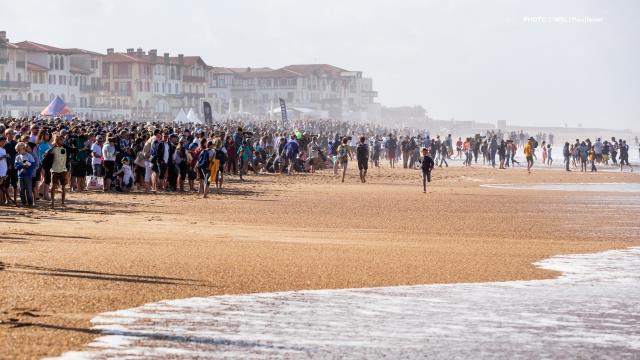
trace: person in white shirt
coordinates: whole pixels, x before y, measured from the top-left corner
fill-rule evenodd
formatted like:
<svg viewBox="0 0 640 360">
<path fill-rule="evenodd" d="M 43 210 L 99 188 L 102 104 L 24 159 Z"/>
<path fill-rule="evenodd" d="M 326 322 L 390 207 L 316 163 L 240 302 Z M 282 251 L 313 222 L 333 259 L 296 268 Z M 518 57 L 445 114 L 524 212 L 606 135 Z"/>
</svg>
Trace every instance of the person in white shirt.
<svg viewBox="0 0 640 360">
<path fill-rule="evenodd" d="M 95 142 L 91 146 L 92 167 L 93 171 L 93 176 L 98 177 L 102 176 L 102 150 L 104 139 L 101 135 L 98 135 Z"/>
<path fill-rule="evenodd" d="M 121 177 L 121 184 L 120 189 L 125 192 L 130 192 L 133 185 L 133 174 L 131 168 L 129 164 L 129 157 L 125 157 L 121 160 L 122 164 L 122 168 L 119 171 L 115 173 L 115 175 Z"/>
<path fill-rule="evenodd" d="M 109 135 L 105 144 L 102 149 L 103 164 L 104 174 L 104 191 L 106 192 L 110 190 L 111 182 L 115 169 L 116 152 L 115 143 L 115 138 Z"/>
</svg>

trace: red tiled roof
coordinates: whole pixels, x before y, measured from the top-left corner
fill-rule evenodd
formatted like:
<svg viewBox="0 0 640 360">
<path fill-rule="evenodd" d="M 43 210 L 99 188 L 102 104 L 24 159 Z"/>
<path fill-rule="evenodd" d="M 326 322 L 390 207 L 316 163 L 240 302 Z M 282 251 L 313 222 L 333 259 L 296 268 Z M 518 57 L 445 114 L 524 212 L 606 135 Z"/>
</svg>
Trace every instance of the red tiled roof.
<svg viewBox="0 0 640 360">
<path fill-rule="evenodd" d="M 29 51 L 35 51 L 52 53 L 63 54 L 85 54 L 97 56 L 102 56 L 103 54 L 87 50 L 76 48 L 68 48 L 66 49 L 38 43 L 30 41 L 23 41 L 18 43 L 14 44 L 18 48 Z"/>
<path fill-rule="evenodd" d="M 282 69 L 272 70 L 274 69 L 254 71 L 252 68 L 251 71 L 237 72 L 234 74 L 239 77 L 248 79 L 257 78 L 277 78 L 290 77 L 288 78 L 296 77 L 300 77 L 303 75 L 286 69 Z"/>
<path fill-rule="evenodd" d="M 46 67 L 41 66 L 36 64 L 30 63 L 28 63 L 27 68 L 30 71 L 47 71 L 50 70 Z"/>
<path fill-rule="evenodd" d="M 78 67 L 71 66 L 70 68 L 70 72 L 73 73 L 86 74 L 90 74 L 91 72 L 91 70 L 82 68 L 78 68 Z"/>
<path fill-rule="evenodd" d="M 327 64 L 300 64 L 296 65 L 288 65 L 281 69 L 285 69 L 308 76 L 313 75 L 318 76 L 339 77 L 341 73 L 347 71 L 341 68 L 331 65 Z"/>
<path fill-rule="evenodd" d="M 208 66 L 200 56 L 184 56 L 183 59 L 183 64 L 189 66 L 195 65 L 195 64 L 199 63 L 204 66 Z M 170 57 L 171 64 L 178 65 L 180 61 L 178 57 Z"/>
<path fill-rule="evenodd" d="M 70 53 L 79 54 L 85 54 L 95 56 L 104 56 L 104 54 L 83 49 L 75 48 L 72 48 L 68 49 L 64 49 L 66 50 L 72 52 Z"/>
<path fill-rule="evenodd" d="M 111 53 L 103 57 L 103 62 L 106 63 L 150 63 L 146 57 L 136 57 L 135 54 L 117 53 Z"/>
<path fill-rule="evenodd" d="M 208 66 L 208 70 L 210 73 L 217 74 L 233 74 L 235 73 L 231 70 L 227 68 L 222 67 L 218 67 Z"/>
<path fill-rule="evenodd" d="M 244 67 L 245 68 L 237 67 L 232 67 L 230 68 L 225 68 L 228 70 L 234 73 L 259 72 L 264 72 L 273 71 L 274 69 L 267 67 L 256 68 Z"/>
</svg>

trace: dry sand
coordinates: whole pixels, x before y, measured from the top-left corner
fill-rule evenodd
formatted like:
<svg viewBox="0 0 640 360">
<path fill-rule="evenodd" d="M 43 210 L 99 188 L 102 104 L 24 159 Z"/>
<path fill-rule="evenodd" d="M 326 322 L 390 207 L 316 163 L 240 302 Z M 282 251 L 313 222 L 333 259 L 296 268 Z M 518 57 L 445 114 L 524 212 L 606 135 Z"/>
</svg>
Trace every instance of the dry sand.
<svg viewBox="0 0 640 360">
<path fill-rule="evenodd" d="M 610 173 L 586 174 L 539 170 L 530 175 L 521 170 L 464 169 L 459 166 L 435 170 L 430 194 L 422 194 L 418 171 L 401 169 L 371 169 L 368 184 L 361 184 L 353 170 L 344 185 L 329 170 L 313 175 L 280 176 L 276 175 L 249 176 L 244 184 L 231 177 L 222 193 L 205 200 L 186 194 L 71 194 L 66 210 L 0 208 L 0 358 L 38 358 L 80 348 L 96 336 L 88 322 L 95 314 L 161 300 L 196 296 L 306 289 L 362 287 L 438 283 L 496 281 L 549 278 L 557 274 L 535 268 L 531 263 L 553 255 L 599 251 L 640 245 L 638 225 L 640 194 L 532 191 L 480 188 L 480 183 L 567 182 L 638 182 L 638 175 Z"/>
</svg>

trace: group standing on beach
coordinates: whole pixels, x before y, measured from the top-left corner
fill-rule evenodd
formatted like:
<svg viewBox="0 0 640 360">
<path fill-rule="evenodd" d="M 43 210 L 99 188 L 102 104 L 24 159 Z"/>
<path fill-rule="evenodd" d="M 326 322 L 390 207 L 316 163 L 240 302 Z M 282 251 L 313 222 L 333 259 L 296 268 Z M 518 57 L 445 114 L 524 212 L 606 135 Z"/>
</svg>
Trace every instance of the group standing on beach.
<svg viewBox="0 0 640 360">
<path fill-rule="evenodd" d="M 449 166 L 452 159 L 463 159 L 463 166 L 471 167 L 481 162 L 494 168 L 503 169 L 519 165 L 515 155 L 522 149 L 530 173 L 537 158 L 535 149 L 539 149 L 543 166 L 553 166 L 553 135 L 540 133 L 532 137 L 520 132 L 503 133 L 491 130 L 482 135 L 454 139 L 452 135 L 431 137 L 428 131 L 418 131 L 417 135 L 402 135 L 403 130 L 331 120 L 301 120 L 286 129 L 276 122 L 227 121 L 217 125 L 114 122 L 29 118 L 0 118 L 0 204 L 17 203 L 18 197 L 24 206 L 33 206 L 38 199 L 44 199 L 54 206 L 56 197 L 60 192 L 60 205 L 65 206 L 67 185 L 73 193 L 97 188 L 106 191 L 129 192 L 133 190 L 148 192 L 174 192 L 191 191 L 207 198 L 212 183 L 217 191 L 223 187 L 225 175 L 237 175 L 242 182 L 249 173 L 268 173 L 293 174 L 333 168 L 334 174 L 345 181 L 350 161 L 356 159 L 360 181 L 366 184 L 369 167 L 380 168 L 380 159 L 387 159 L 392 170 L 398 162 L 406 169 L 421 169 L 424 192 L 435 167 Z M 563 151 L 565 169 L 577 168 L 579 162 L 582 171 L 597 171 L 597 167 L 612 165 L 633 169 L 629 162 L 629 147 L 624 140 L 601 141 L 600 137 L 593 143 L 588 139 L 564 144 Z"/>
</svg>

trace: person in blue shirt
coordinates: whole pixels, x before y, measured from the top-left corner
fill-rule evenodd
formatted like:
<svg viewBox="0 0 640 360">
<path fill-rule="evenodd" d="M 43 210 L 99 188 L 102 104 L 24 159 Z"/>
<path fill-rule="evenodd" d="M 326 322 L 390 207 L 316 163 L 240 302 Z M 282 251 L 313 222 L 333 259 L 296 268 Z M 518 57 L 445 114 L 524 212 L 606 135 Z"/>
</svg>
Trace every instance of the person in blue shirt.
<svg viewBox="0 0 640 360">
<path fill-rule="evenodd" d="M 17 154 L 14 165 L 17 171 L 20 184 L 20 196 L 22 205 L 31 207 L 34 205 L 32 179 L 36 168 L 36 161 L 31 153 L 32 149 L 29 149 L 25 143 L 21 142 L 16 145 Z"/>
<path fill-rule="evenodd" d="M 299 151 L 299 146 L 296 140 L 295 135 L 291 135 L 291 137 L 284 147 L 283 151 L 285 156 L 286 161 L 288 165 L 288 175 L 292 175 L 294 169 L 294 165 L 298 155 Z"/>
</svg>

